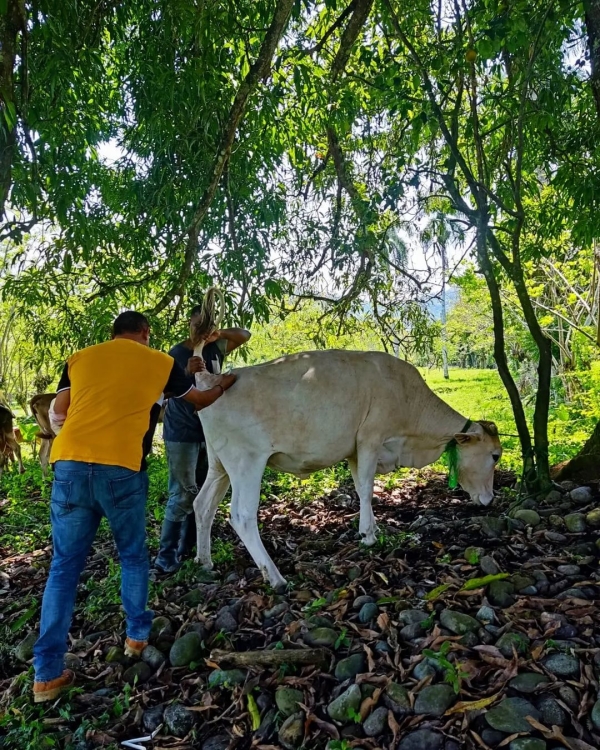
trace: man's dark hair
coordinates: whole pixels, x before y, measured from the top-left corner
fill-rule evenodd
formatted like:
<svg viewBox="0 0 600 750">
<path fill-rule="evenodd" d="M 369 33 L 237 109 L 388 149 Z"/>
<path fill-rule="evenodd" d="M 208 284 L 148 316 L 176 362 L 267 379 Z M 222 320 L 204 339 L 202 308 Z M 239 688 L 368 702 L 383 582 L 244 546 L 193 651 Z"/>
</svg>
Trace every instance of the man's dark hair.
<svg viewBox="0 0 600 750">
<path fill-rule="evenodd" d="M 112 331 L 112 337 L 129 333 L 138 333 L 150 328 L 148 318 L 140 313 L 133 311 L 126 311 L 118 315 L 113 324 Z"/>
</svg>

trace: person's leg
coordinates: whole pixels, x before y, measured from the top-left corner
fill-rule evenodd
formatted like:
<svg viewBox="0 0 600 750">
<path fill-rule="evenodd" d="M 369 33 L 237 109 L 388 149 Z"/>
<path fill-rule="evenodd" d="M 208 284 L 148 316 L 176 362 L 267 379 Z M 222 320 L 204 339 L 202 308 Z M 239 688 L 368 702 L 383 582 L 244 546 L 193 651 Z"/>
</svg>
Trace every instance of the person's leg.
<svg viewBox="0 0 600 750">
<path fill-rule="evenodd" d="M 52 681 L 63 673 L 68 631 L 70 627 L 75 600 L 78 581 L 101 519 L 101 514 L 90 496 L 89 471 L 86 464 L 77 462 L 57 462 L 51 497 L 51 516 L 53 543 L 53 557 L 47 582 L 43 597 L 39 638 L 34 647 L 35 682 L 42 683 Z"/>
<path fill-rule="evenodd" d="M 133 641 L 143 642 L 148 640 L 153 617 L 153 612 L 147 608 L 149 580 L 149 560 L 146 542 L 146 506 L 148 486 L 147 472 L 136 472 L 120 467 L 96 467 L 94 475 L 94 485 L 96 496 L 101 503 L 113 534 L 119 555 L 121 566 L 121 592 L 123 607 L 126 614 L 126 636 Z"/>
<path fill-rule="evenodd" d="M 155 561 L 155 566 L 165 572 L 174 572 L 179 568 L 178 549 L 183 523 L 193 509 L 193 502 L 198 492 L 195 478 L 196 466 L 200 447 L 200 443 L 165 442 L 169 473 L 169 498 L 165 512 L 165 517 L 161 532 L 160 549 Z"/>
<path fill-rule="evenodd" d="M 196 543 L 196 538 L 197 532 L 194 512 L 189 512 L 183 522 L 178 551 L 178 556 L 180 560 L 190 555 Z M 200 443 L 195 475 L 198 492 L 201 490 L 207 477 L 208 469 L 208 457 L 205 443 Z"/>
</svg>

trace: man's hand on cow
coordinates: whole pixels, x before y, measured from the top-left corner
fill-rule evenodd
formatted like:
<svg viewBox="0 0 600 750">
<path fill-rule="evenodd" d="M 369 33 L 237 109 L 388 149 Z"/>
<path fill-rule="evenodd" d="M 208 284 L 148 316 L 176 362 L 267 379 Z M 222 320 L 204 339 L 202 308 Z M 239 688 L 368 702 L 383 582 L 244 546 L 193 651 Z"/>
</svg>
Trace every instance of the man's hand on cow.
<svg viewBox="0 0 600 750">
<path fill-rule="evenodd" d="M 229 374 L 222 375 L 222 378 L 219 384 L 223 389 L 225 391 L 233 385 L 237 379 L 237 375 L 229 373 Z"/>
<path fill-rule="evenodd" d="M 186 374 L 191 375 L 196 373 L 201 372 L 206 370 L 206 366 L 204 360 L 200 357 L 194 356 L 188 359 L 186 369 Z"/>
</svg>

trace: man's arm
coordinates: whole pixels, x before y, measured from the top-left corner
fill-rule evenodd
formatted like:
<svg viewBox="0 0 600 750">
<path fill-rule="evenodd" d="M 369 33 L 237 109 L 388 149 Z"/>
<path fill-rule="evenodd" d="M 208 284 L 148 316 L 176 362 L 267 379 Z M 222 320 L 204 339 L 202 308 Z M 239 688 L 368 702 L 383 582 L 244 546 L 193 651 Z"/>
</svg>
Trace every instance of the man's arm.
<svg viewBox="0 0 600 750">
<path fill-rule="evenodd" d="M 235 374 L 228 374 L 222 376 L 221 384 L 207 390 L 199 390 L 193 387 L 181 398 L 192 404 L 197 412 L 211 405 L 223 395 L 224 391 L 231 387 L 237 378 Z"/>
<path fill-rule="evenodd" d="M 227 343 L 226 353 L 229 353 L 246 343 L 251 337 L 250 331 L 242 328 L 230 328 L 226 329 L 220 329 L 216 331 L 207 339 L 207 343 L 221 339 L 225 339 Z"/>
<path fill-rule="evenodd" d="M 54 412 L 58 418 L 66 418 L 70 404 L 70 390 L 71 386 L 68 368 L 68 363 L 65 363 L 57 388 L 57 395 L 54 401 Z"/>
</svg>

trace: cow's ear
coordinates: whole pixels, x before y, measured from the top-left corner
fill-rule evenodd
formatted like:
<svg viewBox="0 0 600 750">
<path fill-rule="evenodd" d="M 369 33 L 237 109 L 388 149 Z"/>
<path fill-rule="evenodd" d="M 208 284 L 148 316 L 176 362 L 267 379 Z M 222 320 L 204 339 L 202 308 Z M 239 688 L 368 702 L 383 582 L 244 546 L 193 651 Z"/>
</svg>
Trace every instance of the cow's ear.
<svg viewBox="0 0 600 750">
<path fill-rule="evenodd" d="M 474 442 L 479 440 L 480 436 L 474 433 L 455 433 L 454 437 L 458 444 L 464 445 L 470 442 Z"/>
</svg>

